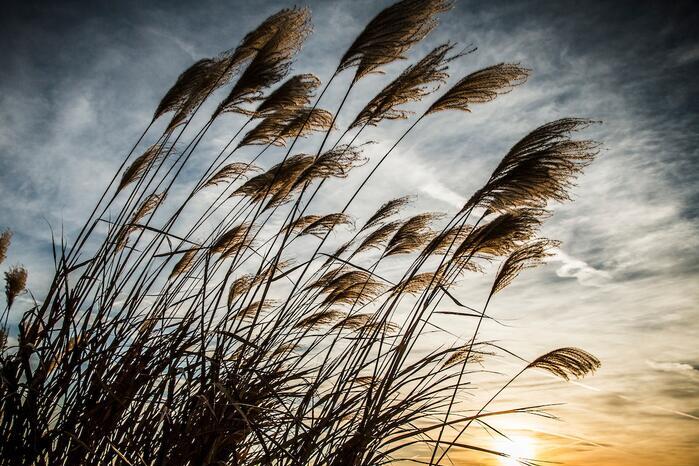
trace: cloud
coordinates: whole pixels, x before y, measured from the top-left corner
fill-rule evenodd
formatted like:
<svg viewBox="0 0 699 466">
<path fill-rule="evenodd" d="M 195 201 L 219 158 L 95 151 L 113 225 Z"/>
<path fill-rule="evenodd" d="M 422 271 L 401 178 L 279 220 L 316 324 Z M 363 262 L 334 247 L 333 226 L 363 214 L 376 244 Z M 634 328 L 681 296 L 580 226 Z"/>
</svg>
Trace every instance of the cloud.
<svg viewBox="0 0 699 466">
<path fill-rule="evenodd" d="M 694 371 L 698 371 L 697 367 L 687 363 L 680 362 L 676 362 L 658 361 L 649 360 L 645 362 L 649 365 L 648 366 L 655 370 L 667 372 L 675 372 L 690 373 Z"/>
<path fill-rule="evenodd" d="M 584 286 L 600 287 L 612 282 L 612 275 L 608 272 L 596 269 L 582 260 L 571 257 L 560 249 L 556 249 L 553 256 L 548 261 L 552 263 L 562 263 L 556 270 L 556 274 L 560 277 L 565 278 L 576 278 L 579 283 Z"/>
</svg>

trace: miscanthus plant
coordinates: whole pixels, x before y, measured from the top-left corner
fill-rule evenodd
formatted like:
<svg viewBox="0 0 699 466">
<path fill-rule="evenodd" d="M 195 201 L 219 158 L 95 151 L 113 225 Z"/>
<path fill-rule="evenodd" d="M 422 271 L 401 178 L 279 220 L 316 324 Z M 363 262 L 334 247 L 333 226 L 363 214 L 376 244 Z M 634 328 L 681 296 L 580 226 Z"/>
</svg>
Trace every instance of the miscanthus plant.
<svg viewBox="0 0 699 466">
<path fill-rule="evenodd" d="M 591 122 L 570 117 L 538 127 L 515 143 L 482 186 L 459 211 L 400 216 L 411 197 L 378 200 L 374 214 L 361 220 L 347 214 L 359 193 L 404 138 L 435 113 L 451 112 L 455 120 L 523 84 L 531 71 L 517 64 L 500 63 L 448 82 L 450 62 L 470 53 L 450 43 L 438 45 L 424 57 L 418 57 L 375 96 L 350 95 L 357 82 L 401 59 L 437 25 L 437 16 L 451 8 L 450 0 L 404 0 L 380 12 L 354 39 L 327 84 L 310 73 L 289 76 L 291 64 L 312 29 L 307 8 L 282 9 L 243 37 L 238 46 L 215 57 L 199 60 L 182 73 L 158 104 L 153 120 L 129 153 L 75 239 L 55 245 L 55 276 L 40 302 L 14 299 L 25 290 L 27 271 L 18 265 L 5 272 L 7 305 L 2 316 L 0 407 L 0 465 L 43 465 L 377 465 L 409 458 L 421 464 L 448 464 L 450 453 L 471 449 L 481 454 L 506 455 L 471 443 L 472 424 L 487 428 L 490 418 L 523 413 L 546 415 L 538 405 L 492 411 L 487 404 L 466 406 L 458 398 L 475 374 L 487 368 L 489 356 L 507 351 L 479 337 L 489 302 L 525 269 L 543 263 L 556 242 L 537 236 L 551 202 L 565 201 L 574 179 L 594 157 L 596 144 L 573 136 Z M 598 368 L 598 359 L 577 348 L 561 348 L 522 364 L 522 372 L 537 368 L 564 378 L 580 377 Z M 486 263 L 499 263 L 485 304 L 470 308 L 451 293 L 459 277 L 481 272 Z M 347 202 L 338 212 L 317 212 L 317 200 L 337 193 L 322 190 L 327 180 L 347 177 L 363 163 L 372 166 L 354 191 L 341 191 Z M 454 342 L 425 353 L 413 351 L 435 327 L 432 320 L 446 308 L 460 326 L 472 325 L 471 337 L 460 341 L 444 330 L 441 340 Z M 387 151 L 379 154 L 360 137 L 367 127 L 411 117 L 413 121 Z M 245 122 L 223 147 L 213 153 L 198 147 L 217 118 L 234 112 Z M 340 73 L 355 74 L 339 103 L 320 101 Z M 336 118 L 350 97 L 365 105 L 346 128 L 338 128 Z M 208 118 L 201 119 L 202 104 L 216 91 L 225 96 Z M 14 331 L 8 328 L 9 308 L 31 302 Z M 141 145 L 156 121 L 170 120 L 149 148 Z M 299 139 L 313 136 L 317 148 L 307 153 L 294 151 Z M 414 116 L 405 106 L 430 99 L 426 112 Z M 277 162 L 266 168 L 257 163 L 263 153 L 273 152 Z M 10 233 L 0 236 L 0 259 L 5 259 Z M 348 237 L 329 248 L 331 233 Z M 194 159 L 203 168 L 197 177 L 190 174 Z M 214 202 L 200 202 L 206 191 Z M 386 266 L 401 273 L 385 274 Z"/>
</svg>

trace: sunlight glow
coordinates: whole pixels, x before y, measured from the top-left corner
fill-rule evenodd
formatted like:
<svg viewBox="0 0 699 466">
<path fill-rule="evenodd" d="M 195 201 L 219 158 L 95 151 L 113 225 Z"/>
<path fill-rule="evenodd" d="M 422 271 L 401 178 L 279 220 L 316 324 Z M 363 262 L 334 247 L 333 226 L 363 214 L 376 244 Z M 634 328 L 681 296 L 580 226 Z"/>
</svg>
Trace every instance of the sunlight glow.
<svg viewBox="0 0 699 466">
<path fill-rule="evenodd" d="M 509 439 L 503 438 L 496 441 L 495 450 L 510 455 L 510 457 L 500 457 L 499 460 L 501 465 L 506 466 L 521 466 L 521 460 L 535 460 L 536 451 L 535 444 L 531 438 L 522 436 L 516 436 Z"/>
</svg>

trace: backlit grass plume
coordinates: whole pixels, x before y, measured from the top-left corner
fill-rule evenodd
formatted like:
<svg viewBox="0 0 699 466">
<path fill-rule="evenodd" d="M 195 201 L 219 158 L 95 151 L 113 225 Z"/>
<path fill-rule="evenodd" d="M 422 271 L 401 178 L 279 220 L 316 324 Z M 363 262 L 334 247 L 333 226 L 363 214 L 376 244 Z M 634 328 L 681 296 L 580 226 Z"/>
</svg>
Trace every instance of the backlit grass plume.
<svg viewBox="0 0 699 466">
<path fill-rule="evenodd" d="M 3 263 L 7 256 L 7 252 L 9 248 L 12 236 L 11 230 L 7 229 L 0 234 L 0 264 Z"/>
<path fill-rule="evenodd" d="M 524 358 L 486 338 L 482 322 L 499 323 L 493 304 L 525 270 L 545 263 L 557 241 L 538 238 L 552 203 L 570 200 L 573 183 L 596 155 L 596 142 L 575 137 L 592 122 L 568 117 L 541 126 L 515 143 L 482 186 L 461 208 L 444 214 L 418 210 L 410 195 L 391 199 L 363 196 L 369 183 L 391 183 L 412 169 L 402 157 L 400 143 L 409 137 L 414 148 L 440 135 L 413 129 L 429 115 L 444 111 L 461 133 L 469 131 L 467 113 L 522 86 L 531 71 L 517 64 L 498 64 L 460 78 L 450 76 L 449 64 L 469 58 L 451 42 L 427 48 L 427 55 L 412 58 L 408 52 L 437 26 L 438 16 L 452 7 L 448 0 L 403 0 L 379 12 L 345 49 L 337 70 L 311 70 L 332 75 L 324 85 L 308 69 L 286 78 L 312 27 L 308 8 L 283 9 L 243 36 L 238 46 L 189 66 L 157 104 L 153 116 L 76 236 L 54 244 L 55 273 L 36 301 L 16 299 L 27 287 L 27 270 L 18 265 L 4 271 L 6 305 L 0 319 L 0 465 L 113 465 L 362 466 L 396 463 L 406 458 L 427 465 L 450 464 L 470 451 L 474 464 L 484 455 L 508 456 L 479 443 L 473 424 L 488 427 L 490 418 L 528 414 L 542 416 L 542 406 L 499 400 L 499 393 L 535 368 L 566 380 L 596 371 L 600 363 L 593 355 L 575 348 L 560 348 L 522 365 Z M 412 61 L 398 76 L 376 77 L 377 95 L 349 95 L 361 78 L 385 72 L 395 60 Z M 363 133 L 390 120 L 397 126 L 411 119 L 397 138 L 371 145 Z M 501 386 L 484 404 L 464 395 L 484 378 Z M 199 129 L 194 127 L 208 98 L 217 90 L 224 96 Z M 209 130 L 219 116 L 231 130 L 220 148 Z M 507 357 L 521 366 L 520 372 L 503 380 L 499 361 Z M 482 303 L 467 278 L 490 281 Z M 10 232 L 0 234 L 0 264 L 7 256 Z M 356 67 L 353 79 L 338 90 L 340 71 Z M 353 99 L 359 114 L 347 115 L 342 106 Z M 398 159 L 392 175 L 384 172 L 387 157 Z M 467 166 L 449 168 L 477 177 Z"/>
<path fill-rule="evenodd" d="M 499 94 L 510 92 L 512 88 L 525 82 L 530 71 L 516 64 L 498 64 L 475 72 L 463 78 L 430 106 L 427 113 L 433 113 L 445 110 L 458 110 L 471 112 L 470 106 L 475 103 L 484 103 L 494 100 Z"/>
<path fill-rule="evenodd" d="M 552 351 L 541 356 L 530 363 L 526 368 L 537 368 L 545 370 L 567 381 L 572 376 L 580 378 L 594 371 L 600 367 L 600 361 L 595 357 L 586 351 L 576 348 L 561 348 Z"/>
<path fill-rule="evenodd" d="M 355 40 L 343 56 L 338 67 L 338 71 L 357 66 L 354 81 L 357 81 L 368 74 L 378 72 L 382 66 L 398 59 L 403 59 L 406 52 L 415 44 L 421 41 L 438 23 L 434 16 L 450 9 L 452 5 L 449 0 L 402 0 L 380 12 L 364 29 Z"/>
<path fill-rule="evenodd" d="M 9 271 L 5 272 L 5 292 L 7 307 L 11 308 L 17 296 L 26 289 L 27 276 L 28 276 L 27 270 L 21 266 L 13 266 Z"/>
<path fill-rule="evenodd" d="M 418 62 L 404 70 L 401 74 L 370 101 L 360 112 L 350 126 L 351 128 L 369 124 L 375 126 L 384 119 L 407 119 L 411 112 L 396 107 L 412 102 L 419 101 L 438 89 L 439 85 L 445 82 L 448 77 L 447 70 L 447 64 L 462 55 L 459 54 L 449 57 L 448 53 L 455 47 L 450 44 L 444 44 L 439 46 Z"/>
</svg>

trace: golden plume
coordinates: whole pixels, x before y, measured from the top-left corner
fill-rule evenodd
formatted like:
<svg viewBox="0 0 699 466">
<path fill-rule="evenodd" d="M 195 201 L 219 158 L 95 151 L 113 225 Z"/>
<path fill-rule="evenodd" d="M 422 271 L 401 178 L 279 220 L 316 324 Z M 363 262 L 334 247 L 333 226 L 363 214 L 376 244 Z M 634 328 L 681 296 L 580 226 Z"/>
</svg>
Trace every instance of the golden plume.
<svg viewBox="0 0 699 466">
<path fill-rule="evenodd" d="M 214 117 L 223 112 L 238 112 L 250 114 L 247 110 L 240 108 L 244 104 L 249 104 L 263 99 L 263 90 L 277 83 L 287 75 L 294 57 L 311 31 L 310 16 L 309 10 L 305 8 L 298 10 L 293 10 L 296 14 L 288 16 L 281 20 L 279 25 L 273 36 L 261 47 L 224 100 L 220 103 L 213 116 Z"/>
<path fill-rule="evenodd" d="M 380 72 L 380 67 L 399 59 L 403 59 L 405 52 L 421 40 L 436 26 L 437 22 L 434 16 L 451 8 L 452 2 L 448 0 L 402 0 L 381 11 L 364 29 L 355 40 L 343 56 L 337 69 L 338 73 L 353 66 L 358 66 L 353 81 L 357 81 L 368 74 Z"/>
<path fill-rule="evenodd" d="M 583 119 L 567 118 L 545 124 L 530 133 L 512 147 L 494 171 L 486 185 L 475 193 L 464 206 L 464 210 L 478 205 L 492 211 L 503 212 L 518 207 L 543 208 L 551 201 L 563 202 L 570 199 L 568 192 L 573 185 L 573 181 L 594 158 L 597 152 L 597 144 L 589 140 L 575 141 L 570 139 L 570 133 L 586 127 L 593 122 Z"/>
<path fill-rule="evenodd" d="M 0 265 L 6 259 L 8 250 L 10 245 L 12 236 L 12 232 L 8 229 L 5 229 L 0 236 Z"/>
<path fill-rule="evenodd" d="M 164 200 L 167 194 L 163 193 L 160 194 L 154 193 L 147 196 L 133 214 L 128 224 L 122 226 L 116 238 L 116 251 L 122 250 L 127 244 L 129 235 L 140 228 L 138 223 L 161 204 Z"/>
<path fill-rule="evenodd" d="M 367 304 L 371 302 L 382 293 L 385 288 L 384 284 L 368 277 L 366 279 L 346 285 L 344 284 L 330 291 L 322 303 L 323 307 L 334 304 L 342 304 L 350 306 Z"/>
<path fill-rule="evenodd" d="M 368 159 L 362 155 L 362 148 L 365 144 L 354 146 L 342 144 L 316 157 L 312 164 L 301 174 L 296 182 L 297 185 L 306 183 L 316 179 L 326 179 L 331 177 L 338 178 L 346 178 L 349 174 L 350 170 L 365 163 Z"/>
<path fill-rule="evenodd" d="M 259 312 L 263 312 L 268 310 L 275 305 L 275 302 L 271 300 L 265 300 L 264 302 L 260 301 L 256 301 L 251 303 L 247 306 L 238 310 L 234 315 L 235 318 L 244 319 L 251 319 Z"/>
<path fill-rule="evenodd" d="M 303 228 L 299 235 L 301 236 L 306 235 L 313 235 L 322 238 L 323 235 L 329 232 L 337 226 L 340 225 L 346 225 L 352 227 L 354 226 L 354 221 L 349 215 L 341 213 L 333 213 L 322 216 L 320 216 L 305 226 Z"/>
<path fill-rule="evenodd" d="M 469 258 L 477 254 L 494 257 L 503 256 L 511 252 L 534 236 L 547 212 L 534 209 L 520 209 L 499 215 L 489 222 L 474 229 L 458 247 L 452 256 L 456 258 L 464 257 Z"/>
<path fill-rule="evenodd" d="M 493 353 L 484 353 L 473 350 L 471 345 L 465 345 L 453 349 L 453 351 L 443 364 L 443 367 L 450 367 L 456 364 L 463 362 L 468 358 L 468 363 L 476 363 L 481 364 L 484 360 L 484 355 L 493 355 Z"/>
<path fill-rule="evenodd" d="M 169 124 L 168 129 L 173 128 L 188 116 L 197 104 L 203 100 L 204 96 L 214 88 L 217 78 L 221 78 L 224 74 L 228 64 L 225 60 L 205 58 L 197 61 L 179 75 L 175 83 L 167 92 L 158 105 L 154 114 L 153 121 L 169 111 L 176 111 L 175 115 Z"/>
<path fill-rule="evenodd" d="M 269 17 L 254 30 L 247 34 L 236 49 L 225 52 L 218 57 L 199 60 L 182 73 L 160 102 L 155 112 L 153 120 L 170 111 L 176 112 L 167 129 L 171 129 L 185 120 L 194 109 L 215 89 L 228 83 L 232 77 L 237 73 L 241 65 L 253 58 L 285 25 L 302 23 L 308 21 L 308 10 L 284 9 Z"/>
<path fill-rule="evenodd" d="M 464 54 L 459 54 L 450 57 L 446 56 L 455 46 L 447 43 L 437 47 L 421 60 L 405 69 L 401 74 L 374 97 L 359 113 L 349 128 L 370 125 L 376 126 L 379 122 L 385 119 L 392 120 L 408 118 L 413 112 L 396 108 L 402 105 L 419 101 L 439 88 L 441 84 L 445 83 L 448 76 L 446 72 L 449 62 Z"/>
<path fill-rule="evenodd" d="M 372 316 L 369 314 L 364 314 L 360 313 L 358 314 L 350 315 L 339 321 L 334 327 L 334 329 L 341 329 L 353 331 L 357 330 L 363 327 L 371 320 Z"/>
<path fill-rule="evenodd" d="M 26 285 L 28 274 L 27 270 L 22 266 L 17 265 L 10 268 L 10 270 L 4 273 L 5 279 L 5 292 L 7 305 L 8 309 L 12 307 L 15 299 L 18 295 L 26 289 Z"/>
<path fill-rule="evenodd" d="M 369 234 L 367 236 L 353 252 L 352 256 L 369 249 L 380 249 L 390 238 L 400 226 L 402 222 L 400 221 L 393 221 L 381 226 Z"/>
<path fill-rule="evenodd" d="M 534 368 L 539 368 L 547 371 L 567 381 L 572 376 L 577 378 L 581 378 L 591 372 L 593 372 L 599 368 L 601 364 L 597 358 L 584 350 L 572 347 L 567 347 L 554 350 L 541 356 L 529 364 L 525 369 Z"/>
<path fill-rule="evenodd" d="M 343 225 L 354 226 L 354 221 L 349 215 L 341 213 L 333 213 L 325 215 L 308 215 L 300 217 L 293 222 L 282 229 L 281 232 L 292 231 L 299 231 L 300 236 L 311 234 L 312 235 L 321 237 L 325 233 L 329 232 L 337 225 Z"/>
<path fill-rule="evenodd" d="M 285 8 L 267 18 L 255 29 L 247 34 L 235 49 L 227 51 L 222 54 L 222 58 L 226 59 L 232 64 L 231 68 L 235 69 L 242 64 L 255 57 L 259 52 L 281 28 L 302 25 L 308 26 L 310 19 L 310 11 L 306 8 Z"/>
<path fill-rule="evenodd" d="M 231 196 L 248 196 L 255 202 L 260 202 L 267 196 L 272 196 L 277 200 L 286 198 L 289 194 L 297 179 L 304 170 L 313 163 L 314 156 L 303 154 L 297 154 L 274 166 L 266 172 L 251 178 L 238 188 L 234 192 Z"/>
<path fill-rule="evenodd" d="M 425 114 L 429 114 L 445 110 L 458 110 L 470 112 L 470 105 L 476 103 L 483 103 L 492 101 L 499 95 L 510 92 L 514 87 L 524 83 L 528 76 L 529 70 L 516 64 L 508 64 L 502 63 L 475 72 L 463 78 L 435 102 L 431 105 Z"/>
<path fill-rule="evenodd" d="M 216 240 L 210 248 L 211 254 L 221 254 L 222 258 L 228 257 L 235 254 L 242 248 L 249 245 L 251 241 L 250 229 L 252 225 L 245 223 L 236 226 L 224 233 Z"/>
<path fill-rule="evenodd" d="M 297 219 L 284 227 L 279 232 L 296 231 L 302 231 L 306 226 L 310 225 L 322 217 L 322 215 L 311 214 L 311 215 L 302 216 Z"/>
<path fill-rule="evenodd" d="M 353 270 L 341 272 L 342 268 L 336 268 L 327 272 L 313 283 L 307 285 L 306 289 L 320 288 L 319 293 L 327 295 L 322 305 L 339 304 L 343 304 L 354 305 L 355 303 L 362 304 L 366 304 L 375 298 L 384 288 L 383 284 L 375 280 L 369 272 L 358 270 Z"/>
<path fill-rule="evenodd" d="M 438 283 L 439 279 L 435 276 L 440 274 L 437 272 L 424 272 L 412 276 L 397 284 L 389 290 L 393 293 L 398 293 L 417 294 L 421 292 L 433 282 Z"/>
<path fill-rule="evenodd" d="M 388 242 L 386 248 L 384 255 L 389 256 L 399 254 L 405 254 L 413 252 L 431 241 L 435 233 L 429 226 L 430 222 L 440 217 L 440 214 L 430 213 L 422 213 L 414 216 L 405 221 L 397 230 Z"/>
<path fill-rule="evenodd" d="M 314 95 L 314 91 L 320 86 L 321 82 L 314 74 L 301 74 L 291 77 L 266 97 L 262 103 L 253 111 L 243 111 L 243 113 L 256 117 L 266 117 L 275 113 L 286 110 L 303 108 L 309 106 Z"/>
<path fill-rule="evenodd" d="M 381 223 L 388 218 L 398 213 L 405 206 L 410 203 L 412 198 L 409 196 L 404 196 L 386 202 L 370 217 L 361 229 L 362 231 L 377 225 Z"/>
<path fill-rule="evenodd" d="M 295 326 L 295 328 L 313 329 L 323 325 L 328 325 L 344 317 L 345 313 L 335 310 L 323 310 L 308 316 L 299 321 Z"/>
<path fill-rule="evenodd" d="M 329 129 L 332 122 L 332 114 L 326 110 L 315 108 L 291 108 L 276 112 L 266 117 L 254 128 L 247 132 L 237 147 L 249 145 L 263 145 L 270 144 L 280 147 L 286 146 L 286 142 L 288 138 L 304 137 L 315 131 L 324 131 Z"/>
<path fill-rule="evenodd" d="M 399 327 L 396 323 L 389 321 L 381 322 L 383 321 L 373 321 L 366 324 L 366 325 L 359 330 L 363 333 L 370 333 L 376 331 L 383 333 L 394 333 L 398 331 Z"/>
<path fill-rule="evenodd" d="M 193 261 L 196 255 L 197 249 L 190 249 L 184 253 L 180 259 L 175 265 L 169 277 L 171 279 L 184 273 L 188 271 L 191 267 L 193 265 Z"/>
<path fill-rule="evenodd" d="M 246 293 L 251 289 L 255 282 L 255 276 L 248 274 L 240 277 L 233 281 L 230 285 L 227 300 L 227 304 L 229 308 L 230 308 L 235 300 L 240 296 Z"/>
<path fill-rule="evenodd" d="M 234 162 L 224 166 L 216 173 L 210 177 L 204 185 L 199 189 L 203 189 L 207 187 L 216 186 L 221 183 L 229 183 L 241 176 L 246 176 L 246 174 L 250 172 L 261 171 L 261 168 L 251 163 L 238 162 Z"/>
<path fill-rule="evenodd" d="M 499 269 L 492 287 L 491 294 L 495 294 L 503 289 L 511 283 L 523 269 L 535 267 L 543 263 L 546 258 L 551 256 L 550 249 L 558 246 L 558 242 L 545 239 L 540 239 L 516 249 L 508 256 Z"/>
<path fill-rule="evenodd" d="M 456 225 L 441 232 L 434 237 L 424 249 L 424 255 L 439 254 L 446 254 L 452 246 L 461 244 L 469 235 L 473 227 L 472 225 Z"/>
<path fill-rule="evenodd" d="M 168 153 L 172 150 L 172 145 L 156 143 L 147 148 L 142 155 L 136 158 L 132 163 L 124 172 L 116 191 L 119 192 L 129 184 L 142 178 L 145 173 Z"/>
</svg>

